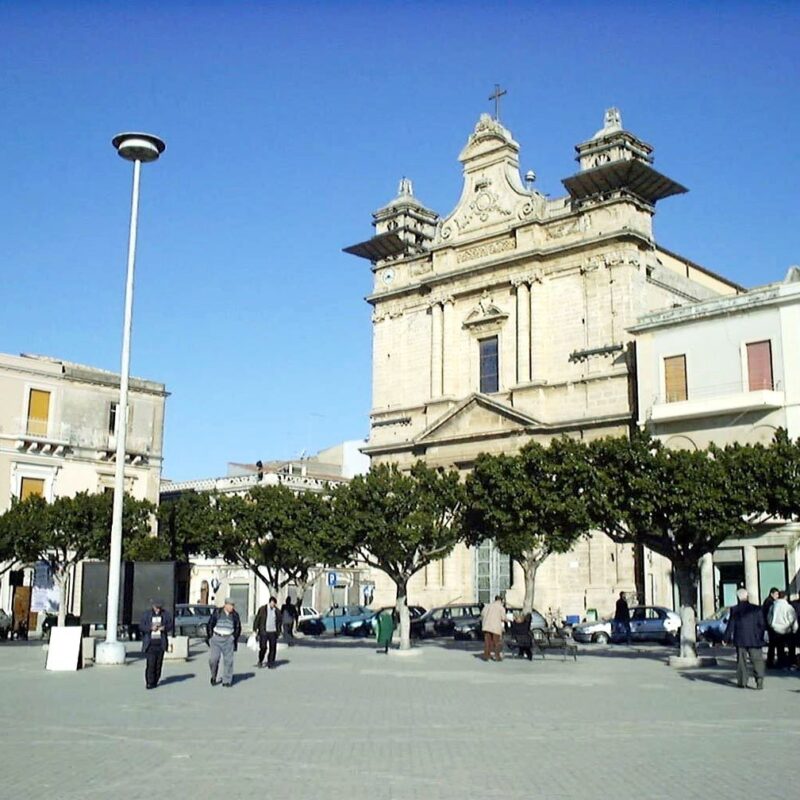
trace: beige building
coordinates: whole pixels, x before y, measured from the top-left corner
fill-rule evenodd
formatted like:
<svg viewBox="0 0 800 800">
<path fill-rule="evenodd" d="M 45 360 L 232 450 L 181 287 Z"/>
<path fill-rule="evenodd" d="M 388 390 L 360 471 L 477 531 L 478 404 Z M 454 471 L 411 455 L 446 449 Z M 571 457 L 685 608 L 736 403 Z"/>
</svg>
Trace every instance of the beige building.
<svg viewBox="0 0 800 800">
<path fill-rule="evenodd" d="M 15 356 L 0 354 L 0 514 L 6 510 L 14 497 L 23 499 L 31 495 L 40 495 L 50 501 L 59 496 L 71 496 L 83 491 L 92 492 L 112 491 L 114 483 L 117 412 L 119 396 L 119 375 L 110 372 L 48 357 L 27 355 Z M 126 490 L 136 498 L 158 502 L 161 473 L 165 401 L 167 394 L 164 384 L 133 378 L 130 382 L 127 440 Z M 0 606 L 8 610 L 14 604 L 24 614 L 23 606 L 30 600 L 30 585 L 15 587 L 12 583 L 30 583 L 30 575 L 6 572 L 0 581 Z M 74 586 L 71 595 L 78 596 Z"/>
<path fill-rule="evenodd" d="M 646 314 L 630 330 L 636 336 L 639 424 L 670 447 L 702 449 L 713 443 L 722 446 L 733 442 L 770 444 L 778 427 L 785 428 L 793 441 L 800 435 L 800 269 L 792 266 L 783 282 L 758 287 L 738 296 L 721 298 Z M 795 523 L 776 526 L 758 538 L 726 541 L 716 552 L 701 559 L 700 613 L 710 617 L 716 609 L 735 603 L 735 589 L 744 584 L 754 599 L 763 600 L 771 587 L 798 589 L 800 562 L 800 526 Z M 649 553 L 644 560 L 646 598 L 652 602 L 669 603 L 673 592 L 669 562 Z"/>
<path fill-rule="evenodd" d="M 479 453 L 513 452 L 530 439 L 545 443 L 560 434 L 587 438 L 628 432 L 634 421 L 635 387 L 630 328 L 644 312 L 740 293 L 740 287 L 660 245 L 653 236 L 653 218 L 657 201 L 687 190 L 653 168 L 653 148 L 623 128 L 619 110 L 608 109 L 601 130 L 576 147 L 579 171 L 563 180 L 567 195 L 552 200 L 535 189 L 533 172 L 519 177 L 519 145 L 498 120 L 482 114 L 459 157 L 463 167 L 463 189 L 454 210 L 442 217 L 415 198 L 410 180 L 402 179 L 397 198 L 373 214 L 374 236 L 345 250 L 371 262 L 375 288 L 367 300 L 373 308 L 373 397 L 367 453 L 376 463 L 394 461 L 405 467 L 416 460 L 468 470 Z M 587 608 L 609 611 L 619 590 L 643 590 L 643 572 L 630 547 L 619 547 L 598 534 L 565 555 L 551 557 L 538 574 L 536 606 L 582 616 Z M 441 564 L 416 576 L 410 587 L 410 601 L 428 606 L 458 600 L 484 600 L 507 588 L 510 603 L 521 603 L 523 580 L 519 569 L 489 544 L 471 551 L 460 547 Z M 393 600 L 393 586 L 377 575 L 376 603 Z"/>
</svg>

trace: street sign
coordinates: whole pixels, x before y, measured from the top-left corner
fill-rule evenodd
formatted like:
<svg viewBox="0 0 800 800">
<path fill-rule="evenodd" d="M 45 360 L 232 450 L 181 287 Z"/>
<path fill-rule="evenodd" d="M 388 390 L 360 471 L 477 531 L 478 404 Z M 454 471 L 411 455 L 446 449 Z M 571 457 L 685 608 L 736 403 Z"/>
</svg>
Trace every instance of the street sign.
<svg viewBox="0 0 800 800">
<path fill-rule="evenodd" d="M 331 587 L 335 587 L 337 582 L 337 572 L 328 572 L 327 577 L 327 584 Z"/>
</svg>

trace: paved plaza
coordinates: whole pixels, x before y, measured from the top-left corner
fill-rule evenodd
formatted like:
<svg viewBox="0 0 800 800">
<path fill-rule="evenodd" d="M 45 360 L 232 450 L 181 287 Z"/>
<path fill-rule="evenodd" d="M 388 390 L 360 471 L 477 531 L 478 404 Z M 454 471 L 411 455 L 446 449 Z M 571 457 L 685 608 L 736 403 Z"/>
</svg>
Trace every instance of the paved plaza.
<svg viewBox="0 0 800 800">
<path fill-rule="evenodd" d="M 306 641 L 280 652 L 277 670 L 255 670 L 253 653 L 239 646 L 234 688 L 210 687 L 205 645 L 194 645 L 190 662 L 166 662 L 161 686 L 152 692 L 143 688 L 143 662 L 137 658 L 124 667 L 95 667 L 74 673 L 46 673 L 41 645 L 34 643 L 0 643 L 2 797 L 56 800 L 145 799 L 170 797 L 265 798 L 272 800 L 461 800 L 465 798 L 752 798 L 785 798 L 793 793 L 800 740 L 800 678 L 796 672 L 768 676 L 765 691 L 736 689 L 731 651 L 725 650 L 719 667 L 681 673 L 664 665 L 666 651 L 657 647 L 584 647 L 576 664 L 551 654 L 546 660 L 482 663 L 475 647 L 425 643 L 419 656 L 378 655 L 371 641 Z"/>
</svg>

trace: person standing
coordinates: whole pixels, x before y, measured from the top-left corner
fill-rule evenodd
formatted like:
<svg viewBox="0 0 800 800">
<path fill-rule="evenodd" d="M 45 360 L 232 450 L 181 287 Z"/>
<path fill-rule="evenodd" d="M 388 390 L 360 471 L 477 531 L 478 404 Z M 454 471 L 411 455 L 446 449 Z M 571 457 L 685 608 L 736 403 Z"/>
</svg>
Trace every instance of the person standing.
<svg viewBox="0 0 800 800">
<path fill-rule="evenodd" d="M 797 658 L 797 653 L 800 646 L 800 595 L 795 595 L 790 604 L 795 611 L 795 616 L 798 621 L 798 625 L 794 634 L 790 637 L 789 644 L 789 665 L 791 669 L 796 669 L 798 665 Z"/>
<path fill-rule="evenodd" d="M 769 619 L 772 606 L 775 601 L 778 597 L 779 591 L 776 587 L 772 587 L 762 606 L 763 617 L 766 623 Z M 771 629 L 767 628 L 768 644 L 766 667 L 769 669 L 773 668 L 775 656 L 775 645 L 774 636 Z"/>
<path fill-rule="evenodd" d="M 617 636 L 625 635 L 627 645 L 631 645 L 631 638 L 630 610 L 624 592 L 620 592 L 619 598 L 616 602 L 614 619 Z"/>
<path fill-rule="evenodd" d="M 484 648 L 483 661 L 493 660 L 502 661 L 502 636 L 505 626 L 506 613 L 501 596 L 497 595 L 492 603 L 485 605 L 481 612 L 481 625 L 484 637 Z"/>
<path fill-rule="evenodd" d="M 144 612 L 140 620 L 139 628 L 142 638 L 142 651 L 145 655 L 146 661 L 145 677 L 146 689 L 152 689 L 156 687 L 160 680 L 164 655 L 167 649 L 168 641 L 168 635 L 172 630 L 172 616 L 164 607 L 163 600 L 152 600 L 151 608 Z"/>
<path fill-rule="evenodd" d="M 277 605 L 277 600 L 273 595 L 267 604 L 262 606 L 258 611 L 254 620 L 253 631 L 258 636 L 259 644 L 258 668 L 265 667 L 264 658 L 268 650 L 266 666 L 270 669 L 274 669 L 277 644 L 277 640 L 281 624 L 281 611 Z"/>
<path fill-rule="evenodd" d="M 770 633 L 774 640 L 778 668 L 789 668 L 790 662 L 787 651 L 791 653 L 791 641 L 798 627 L 797 615 L 792 605 L 788 602 L 785 592 L 780 591 L 771 607 L 768 622 Z"/>
<path fill-rule="evenodd" d="M 211 686 L 218 685 L 217 677 L 220 659 L 223 663 L 222 682 L 223 687 L 231 687 L 233 682 L 234 654 L 238 648 L 238 641 L 241 634 L 241 623 L 232 598 L 228 597 L 224 601 L 223 607 L 215 609 L 207 625 L 207 637 L 206 641 L 210 648 L 209 661 L 211 676 Z"/>
<path fill-rule="evenodd" d="M 762 608 L 749 602 L 747 589 L 741 588 L 737 592 L 738 603 L 731 608 L 729 618 L 724 637 L 725 641 L 734 644 L 737 650 L 737 683 L 740 688 L 746 688 L 748 681 L 748 660 L 755 675 L 757 689 L 763 689 L 765 667 L 762 649 L 765 629 L 765 622 Z"/>
<path fill-rule="evenodd" d="M 388 650 L 391 643 L 395 627 L 394 616 L 391 609 L 386 609 L 378 616 L 376 636 L 378 646 L 384 648 L 383 653 L 388 655 Z"/>
<path fill-rule="evenodd" d="M 288 596 L 287 597 L 281 608 L 281 619 L 284 638 L 289 646 L 293 646 L 294 642 L 293 630 L 297 619 L 297 613 L 296 606 Z"/>
<path fill-rule="evenodd" d="M 530 661 L 532 661 L 532 645 L 531 620 L 532 616 L 530 613 L 526 614 L 518 613 L 511 624 L 510 631 L 514 639 L 519 652 L 520 657 L 524 656 Z"/>
</svg>

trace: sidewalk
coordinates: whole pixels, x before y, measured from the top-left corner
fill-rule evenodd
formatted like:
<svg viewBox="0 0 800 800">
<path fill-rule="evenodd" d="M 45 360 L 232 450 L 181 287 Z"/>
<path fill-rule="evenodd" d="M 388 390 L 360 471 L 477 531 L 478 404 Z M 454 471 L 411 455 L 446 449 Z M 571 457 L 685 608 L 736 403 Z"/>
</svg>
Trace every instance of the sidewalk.
<svg viewBox="0 0 800 800">
<path fill-rule="evenodd" d="M 40 643 L 0 643 L 0 747 L 4 765 L 0 779 L 4 797 L 56 800 L 131 800 L 200 795 L 229 800 L 263 797 L 275 800 L 462 800 L 469 798 L 619 798 L 623 800 L 662 798 L 785 798 L 791 794 L 800 743 L 800 678 L 796 672 L 768 676 L 764 692 L 735 688 L 732 653 L 726 651 L 719 667 L 682 674 L 664 666 L 666 651 L 656 647 L 584 647 L 576 664 L 551 654 L 544 662 L 507 659 L 501 664 L 480 662 L 476 645 L 425 644 L 419 656 L 378 655 L 372 642 L 306 641 L 280 652 L 278 670 L 255 670 L 253 653 L 239 646 L 234 689 L 209 686 L 205 646 L 196 643 L 190 662 L 166 663 L 161 687 L 145 692 L 142 660 L 123 667 L 94 667 L 75 673 L 46 673 Z"/>
</svg>

